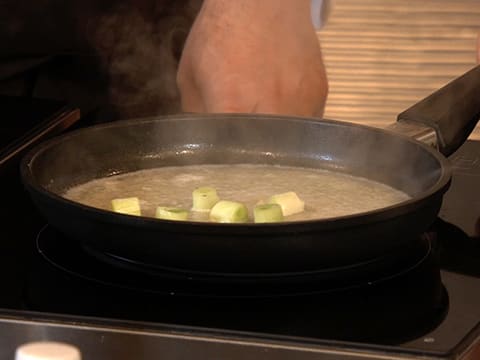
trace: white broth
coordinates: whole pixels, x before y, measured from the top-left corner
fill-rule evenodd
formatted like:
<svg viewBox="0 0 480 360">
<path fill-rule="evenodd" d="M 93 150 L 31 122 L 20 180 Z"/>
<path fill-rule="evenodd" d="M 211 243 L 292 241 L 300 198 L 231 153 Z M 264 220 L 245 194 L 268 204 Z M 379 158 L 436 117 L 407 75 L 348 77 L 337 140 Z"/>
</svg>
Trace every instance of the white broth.
<svg viewBox="0 0 480 360">
<path fill-rule="evenodd" d="M 102 209 L 111 210 L 111 200 L 117 198 L 136 197 L 140 199 L 142 215 L 153 217 L 157 206 L 177 207 L 191 209 L 192 203 L 192 192 L 196 187 L 207 186 L 216 188 L 220 199 L 238 201 L 243 203 L 248 207 L 251 219 L 254 205 L 260 201 L 268 199 L 272 195 L 293 190 L 305 203 L 305 212 L 284 218 L 288 221 L 329 218 L 364 212 L 393 205 L 409 199 L 407 194 L 386 185 L 366 179 L 326 170 L 266 165 L 194 165 L 165 167 L 138 171 L 94 180 L 69 189 L 63 196 L 76 202 Z M 208 219 L 208 214 L 191 212 L 190 220 L 203 221 Z"/>
</svg>

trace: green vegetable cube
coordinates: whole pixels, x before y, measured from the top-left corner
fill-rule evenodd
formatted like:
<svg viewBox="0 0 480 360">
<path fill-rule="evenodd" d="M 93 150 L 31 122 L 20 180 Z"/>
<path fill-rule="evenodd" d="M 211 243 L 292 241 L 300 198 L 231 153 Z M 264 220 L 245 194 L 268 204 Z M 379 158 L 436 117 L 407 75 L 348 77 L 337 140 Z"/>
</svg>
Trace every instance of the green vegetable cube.
<svg viewBox="0 0 480 360">
<path fill-rule="evenodd" d="M 159 219 L 172 220 L 187 220 L 188 218 L 188 214 L 189 214 L 187 210 L 179 208 L 163 207 L 157 207 L 156 210 L 155 217 Z"/>
<path fill-rule="evenodd" d="M 283 220 L 283 215 L 281 206 L 277 204 L 262 204 L 254 206 L 254 222 L 256 223 L 279 222 Z"/>
<path fill-rule="evenodd" d="M 209 212 L 212 208 L 219 200 L 219 198 L 215 189 L 211 187 L 200 187 L 195 189 L 192 193 L 192 198 L 193 202 L 192 211 L 200 211 Z"/>
<path fill-rule="evenodd" d="M 130 197 L 128 198 L 123 198 L 113 199 L 111 202 L 112 208 L 114 212 L 131 215 L 135 215 L 140 216 L 141 214 L 140 203 L 138 198 L 136 197 Z"/>
<path fill-rule="evenodd" d="M 287 216 L 299 213 L 304 211 L 304 202 L 298 197 L 296 193 L 291 191 L 292 192 L 288 192 L 274 195 L 268 200 L 268 203 L 273 204 L 277 204 L 281 207 L 283 215 Z"/>
<path fill-rule="evenodd" d="M 233 201 L 221 200 L 214 205 L 210 212 L 209 216 L 211 221 L 215 222 L 224 223 L 244 223 L 248 221 L 248 211 L 246 206 L 242 203 Z"/>
</svg>

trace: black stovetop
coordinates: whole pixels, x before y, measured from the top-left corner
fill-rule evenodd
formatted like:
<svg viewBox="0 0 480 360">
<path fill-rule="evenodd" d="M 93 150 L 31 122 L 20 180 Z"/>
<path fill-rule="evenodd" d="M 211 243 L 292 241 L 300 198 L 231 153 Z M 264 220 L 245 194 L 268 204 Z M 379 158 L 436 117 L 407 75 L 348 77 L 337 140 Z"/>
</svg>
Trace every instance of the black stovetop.
<svg viewBox="0 0 480 360">
<path fill-rule="evenodd" d="M 480 331 L 480 241 L 478 237 L 480 210 L 480 142 L 469 141 L 451 157 L 455 170 L 451 188 L 446 195 L 440 215 L 428 234 L 423 237 L 415 259 L 387 274 L 349 286 L 317 288 L 313 278 L 301 284 L 283 284 L 229 283 L 218 279 L 178 278 L 117 266 L 93 257 L 48 226 L 35 209 L 21 184 L 17 172 L 3 173 L 2 188 L 0 259 L 1 308 L 4 315 L 14 310 L 16 314 L 33 312 L 47 317 L 54 314 L 66 318 L 81 316 L 100 322 L 105 319 L 181 325 L 291 337 L 358 343 L 393 351 L 449 358 L 463 352 Z M 57 108 L 44 112 L 29 103 L 34 113 L 38 114 L 38 124 Z M 32 126 L 28 123 L 24 125 L 25 131 Z"/>
</svg>

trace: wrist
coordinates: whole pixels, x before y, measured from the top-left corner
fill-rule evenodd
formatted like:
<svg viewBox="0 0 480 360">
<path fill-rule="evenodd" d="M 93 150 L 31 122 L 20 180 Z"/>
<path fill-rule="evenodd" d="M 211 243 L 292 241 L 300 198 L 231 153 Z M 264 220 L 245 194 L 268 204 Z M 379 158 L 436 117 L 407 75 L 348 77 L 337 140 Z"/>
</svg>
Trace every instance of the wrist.
<svg viewBox="0 0 480 360">
<path fill-rule="evenodd" d="M 311 17 L 311 0 L 204 0 L 201 11 L 207 16 L 221 20 L 226 20 L 230 22 L 231 20 L 247 18 L 251 21 L 242 24 L 254 24 L 254 19 L 259 18 L 264 22 L 269 23 L 287 23 L 310 21 Z"/>
</svg>

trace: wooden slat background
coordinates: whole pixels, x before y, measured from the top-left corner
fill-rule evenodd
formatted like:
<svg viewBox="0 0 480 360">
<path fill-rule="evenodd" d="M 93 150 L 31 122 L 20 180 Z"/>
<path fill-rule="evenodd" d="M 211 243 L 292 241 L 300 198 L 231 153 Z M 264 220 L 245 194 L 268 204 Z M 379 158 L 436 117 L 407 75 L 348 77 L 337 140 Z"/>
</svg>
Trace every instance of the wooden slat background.
<svg viewBox="0 0 480 360">
<path fill-rule="evenodd" d="M 373 126 L 382 127 L 394 122 L 397 114 L 477 64 L 476 51 L 477 36 L 480 32 L 480 0 L 331 0 L 331 10 L 326 24 L 318 33 L 324 56 L 330 87 L 325 113 L 326 118 L 357 122 Z M 478 126 L 471 138 L 480 139 L 480 126 Z"/>
</svg>

